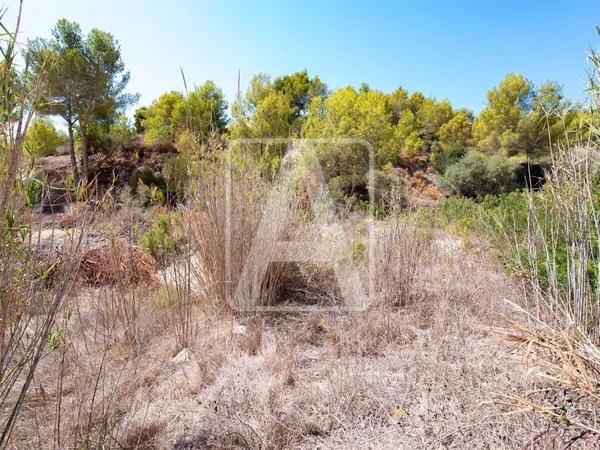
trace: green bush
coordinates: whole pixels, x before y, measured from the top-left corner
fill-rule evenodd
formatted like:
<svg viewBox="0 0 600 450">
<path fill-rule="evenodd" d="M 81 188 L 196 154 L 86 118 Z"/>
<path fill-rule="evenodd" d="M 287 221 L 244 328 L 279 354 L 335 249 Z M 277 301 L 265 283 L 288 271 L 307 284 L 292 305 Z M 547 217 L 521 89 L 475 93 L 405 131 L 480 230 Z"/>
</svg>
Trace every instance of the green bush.
<svg viewBox="0 0 600 450">
<path fill-rule="evenodd" d="M 31 177 L 32 178 L 27 178 L 19 182 L 19 187 L 22 192 L 26 206 L 32 206 L 41 202 L 43 189 L 45 182 L 43 177 L 39 178 Z"/>
<path fill-rule="evenodd" d="M 450 197 L 434 212 L 433 221 L 440 226 L 447 229 L 451 232 L 457 232 L 462 235 L 467 234 L 477 228 L 477 225 L 480 224 L 481 208 L 479 204 L 472 199 L 463 197 Z"/>
<path fill-rule="evenodd" d="M 173 198 L 178 204 L 184 201 L 185 196 L 190 179 L 189 167 L 190 163 L 188 155 L 184 154 L 181 154 L 170 157 L 165 163 L 162 169 L 162 175 L 165 181 L 169 198 Z"/>
<path fill-rule="evenodd" d="M 463 158 L 448 167 L 440 180 L 440 187 L 450 194 L 471 197 L 480 197 L 491 194 L 496 195 L 513 191 L 517 186 L 514 167 L 507 158 L 497 155 L 491 156 L 475 151 L 469 151 Z"/>
<path fill-rule="evenodd" d="M 116 120 L 110 125 L 108 133 L 111 149 L 113 151 L 117 151 L 123 146 L 130 145 L 132 141 L 135 131 L 129 119 L 125 115 L 121 115 L 116 118 Z"/>
<path fill-rule="evenodd" d="M 159 263 L 164 263 L 168 261 L 179 252 L 183 243 L 183 239 L 181 227 L 176 218 L 173 214 L 166 214 L 162 213 L 157 215 L 153 223 L 142 235 L 140 239 L 140 243 L 141 247 L 148 251 Z"/>
<path fill-rule="evenodd" d="M 151 190 L 154 188 L 161 191 L 163 199 L 168 199 L 166 182 L 162 174 L 154 172 L 151 167 L 143 167 L 135 170 L 131 175 L 128 181 L 129 189 L 130 187 L 132 194 L 141 195 L 140 188 L 141 187 L 145 186 L 145 188 Z"/>
<path fill-rule="evenodd" d="M 444 228 L 451 232 L 457 232 L 462 235 L 486 235 L 486 241 L 494 247 L 502 249 L 507 245 L 506 239 L 522 239 L 526 237 L 527 231 L 527 216 L 528 206 L 526 193 L 518 190 L 507 194 L 497 195 L 489 195 L 476 199 L 465 197 L 450 197 L 437 208 L 430 219 L 439 226 Z"/>
<path fill-rule="evenodd" d="M 462 145 L 455 145 L 448 149 L 438 153 L 432 158 L 433 166 L 440 174 L 444 174 L 449 166 L 457 162 L 461 159 L 466 155 L 467 151 Z"/>
<path fill-rule="evenodd" d="M 488 230 L 499 238 L 506 237 L 507 234 L 521 238 L 525 237 L 527 230 L 528 209 L 527 194 L 519 190 L 507 194 L 496 196 L 489 195 L 483 198 L 480 204 L 484 220 L 488 226 Z"/>
</svg>

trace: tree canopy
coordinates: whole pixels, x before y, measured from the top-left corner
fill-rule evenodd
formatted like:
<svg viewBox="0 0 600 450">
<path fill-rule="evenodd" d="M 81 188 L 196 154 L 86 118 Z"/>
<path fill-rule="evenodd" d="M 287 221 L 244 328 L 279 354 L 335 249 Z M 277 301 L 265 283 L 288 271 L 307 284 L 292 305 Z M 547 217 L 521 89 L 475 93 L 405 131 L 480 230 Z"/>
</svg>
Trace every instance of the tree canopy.
<svg viewBox="0 0 600 450">
<path fill-rule="evenodd" d="M 82 169 L 85 178 L 88 174 L 88 135 L 87 128 L 95 117 L 111 118 L 116 116 L 120 110 L 136 101 L 137 96 L 125 93 L 130 76 L 125 68 L 118 42 L 110 33 L 94 28 L 85 36 L 78 24 L 61 18 L 53 30 L 51 39 L 36 39 L 30 43 L 29 55 L 34 73 L 43 73 L 45 82 L 41 110 L 48 114 L 61 116 L 66 122 L 69 134 L 73 171 L 77 179 L 79 174 L 74 152 L 73 127 L 78 123 L 81 137 Z"/>
</svg>

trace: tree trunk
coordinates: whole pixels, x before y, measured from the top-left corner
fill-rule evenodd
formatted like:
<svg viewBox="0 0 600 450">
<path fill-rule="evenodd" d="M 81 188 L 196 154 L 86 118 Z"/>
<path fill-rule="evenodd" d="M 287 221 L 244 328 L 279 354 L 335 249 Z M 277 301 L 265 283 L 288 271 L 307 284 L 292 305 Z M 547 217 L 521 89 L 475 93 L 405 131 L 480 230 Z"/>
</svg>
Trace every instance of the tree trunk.
<svg viewBox="0 0 600 450">
<path fill-rule="evenodd" d="M 89 168 L 88 159 L 87 136 L 87 130 L 85 122 L 80 119 L 80 129 L 82 148 L 82 165 L 83 179 L 87 182 L 89 179 Z"/>
<path fill-rule="evenodd" d="M 69 147 L 69 151 L 74 180 L 76 187 L 79 183 L 80 178 L 75 154 L 74 141 L 73 131 L 73 127 L 72 123 L 68 122 L 68 127 Z"/>
</svg>

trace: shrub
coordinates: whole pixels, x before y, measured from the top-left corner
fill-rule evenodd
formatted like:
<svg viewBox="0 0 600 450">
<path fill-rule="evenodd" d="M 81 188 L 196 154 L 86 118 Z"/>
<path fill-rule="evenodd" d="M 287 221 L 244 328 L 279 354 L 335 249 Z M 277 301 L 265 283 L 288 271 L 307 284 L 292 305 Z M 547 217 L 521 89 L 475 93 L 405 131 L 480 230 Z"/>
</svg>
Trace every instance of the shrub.
<svg viewBox="0 0 600 450">
<path fill-rule="evenodd" d="M 455 145 L 446 150 L 438 153 L 433 156 L 432 160 L 434 168 L 441 174 L 445 173 L 447 168 L 457 162 L 465 156 L 467 152 L 465 148 L 461 145 Z"/>
<path fill-rule="evenodd" d="M 32 206 L 39 203 L 42 198 L 42 194 L 45 182 L 44 177 L 32 177 L 19 181 L 17 186 L 22 193 L 24 199 L 25 205 Z"/>
<path fill-rule="evenodd" d="M 125 241 L 118 239 L 98 248 L 89 250 L 84 254 L 80 268 L 80 274 L 90 285 L 117 285 L 126 286 L 151 281 L 156 270 L 156 262 L 154 258 L 134 246 L 128 245 Z"/>
<path fill-rule="evenodd" d="M 178 202 L 183 202 L 188 186 L 190 178 L 190 166 L 191 162 L 189 154 L 183 152 L 182 154 L 174 155 L 166 161 L 162 169 L 162 175 L 165 181 L 167 193 L 170 199 L 174 198 Z"/>
<path fill-rule="evenodd" d="M 452 232 L 457 232 L 462 235 L 467 235 L 480 223 L 481 211 L 481 206 L 472 199 L 463 197 L 450 197 L 435 211 L 433 219 L 436 223 Z"/>
<path fill-rule="evenodd" d="M 117 117 L 114 123 L 111 124 L 109 128 L 109 137 L 112 151 L 116 151 L 121 147 L 125 145 L 130 145 L 132 141 L 135 131 L 130 120 L 125 116 L 121 115 Z"/>
<path fill-rule="evenodd" d="M 181 248 L 183 239 L 180 226 L 177 222 L 174 215 L 161 213 L 157 215 L 156 219 L 152 224 L 142 235 L 140 239 L 140 245 L 145 249 L 160 263 L 165 263 L 178 253 Z"/>
<path fill-rule="evenodd" d="M 143 167 L 135 170 L 130 177 L 128 183 L 132 193 L 141 195 L 140 187 L 144 187 L 149 190 L 155 187 L 163 193 L 162 197 L 166 199 L 167 197 L 167 192 L 166 181 L 162 175 L 153 171 L 151 167 Z"/>
<path fill-rule="evenodd" d="M 509 192 L 515 189 L 516 185 L 515 172 L 513 165 L 504 157 L 500 156 L 488 156 L 476 151 L 469 151 L 461 160 L 449 166 L 440 181 L 440 186 L 450 194 L 472 197 L 484 196 L 490 194 L 500 194 Z"/>
</svg>

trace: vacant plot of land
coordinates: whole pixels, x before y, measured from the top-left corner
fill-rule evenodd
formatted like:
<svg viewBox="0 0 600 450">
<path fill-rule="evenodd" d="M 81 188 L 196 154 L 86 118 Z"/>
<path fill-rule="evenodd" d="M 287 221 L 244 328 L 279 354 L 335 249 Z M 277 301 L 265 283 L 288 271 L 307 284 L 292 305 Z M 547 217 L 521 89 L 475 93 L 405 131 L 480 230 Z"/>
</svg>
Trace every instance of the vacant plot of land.
<svg viewBox="0 0 600 450">
<path fill-rule="evenodd" d="M 174 311 L 171 297 L 176 295 L 177 273 L 172 273 L 153 284 L 122 290 L 114 288 L 85 288 L 72 301 L 73 314 L 65 328 L 64 344 L 45 359 L 36 376 L 34 393 L 15 433 L 17 445 L 32 441 L 31 429 L 40 430 L 35 439 L 44 448 L 56 447 L 57 426 L 63 442 L 118 442 L 122 448 L 444 448 L 514 448 L 528 443 L 538 426 L 525 416 L 507 416 L 493 403 L 507 393 L 528 389 L 519 357 L 493 329 L 503 325 L 502 316 L 511 313 L 504 299 L 518 302 L 522 293 L 518 285 L 501 273 L 494 261 L 461 251 L 458 241 L 448 236 L 432 240 L 412 281 L 403 307 L 382 302 L 361 313 L 236 314 L 221 306 L 195 304 L 190 316 Z M 181 347 L 182 324 L 194 338 Z"/>
</svg>

